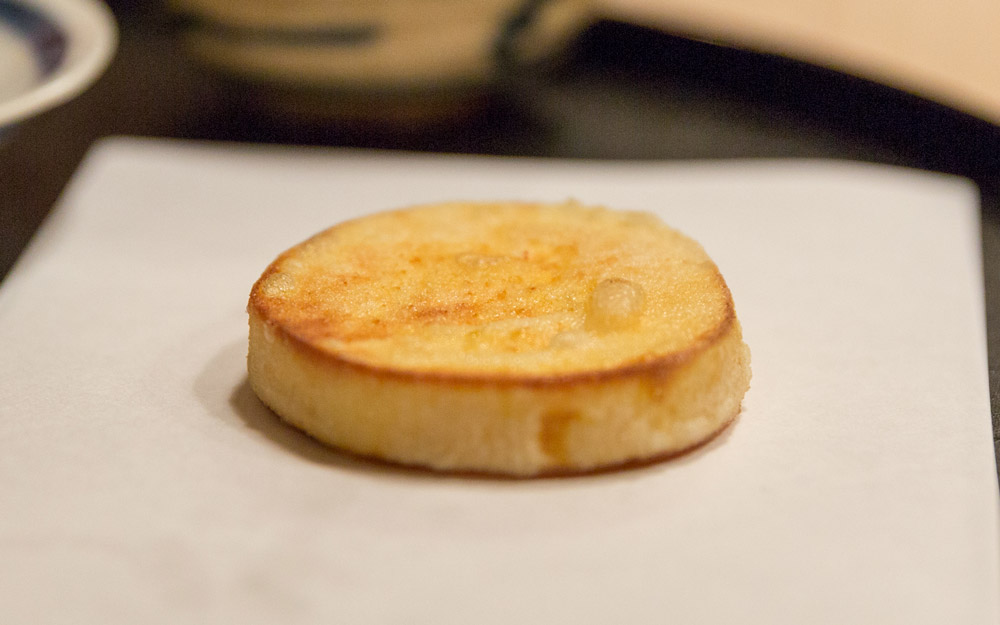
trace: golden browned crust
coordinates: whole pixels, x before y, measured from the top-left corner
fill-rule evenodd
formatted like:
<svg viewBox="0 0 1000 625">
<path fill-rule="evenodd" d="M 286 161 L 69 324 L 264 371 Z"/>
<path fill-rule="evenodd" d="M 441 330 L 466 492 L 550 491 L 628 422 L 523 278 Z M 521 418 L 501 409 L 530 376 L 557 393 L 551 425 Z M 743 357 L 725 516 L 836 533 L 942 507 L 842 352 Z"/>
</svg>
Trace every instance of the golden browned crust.
<svg viewBox="0 0 1000 625">
<path fill-rule="evenodd" d="M 716 323 L 680 349 L 666 353 L 644 354 L 633 361 L 619 364 L 614 367 L 564 373 L 507 374 L 502 372 L 480 373 L 461 371 L 427 371 L 373 364 L 324 347 L 318 343 L 319 339 L 339 334 L 349 340 L 384 337 L 394 330 L 386 323 L 375 329 L 345 329 L 348 320 L 327 315 L 321 319 L 309 318 L 309 308 L 303 308 L 302 302 L 282 302 L 265 296 L 262 287 L 288 259 L 307 246 L 318 243 L 364 218 L 344 222 L 317 234 L 283 253 L 264 271 L 251 290 L 248 307 L 306 357 L 313 358 L 330 366 L 347 367 L 383 378 L 420 380 L 428 383 L 544 386 L 565 385 L 652 373 L 664 375 L 706 349 L 729 330 L 736 318 L 730 291 L 722 275 L 713 264 L 711 269 L 714 286 L 723 296 L 724 311 Z M 395 326 L 406 325 L 409 321 L 454 323 L 475 322 L 478 311 L 472 304 L 447 308 L 422 307 L 413 309 L 411 318 L 399 320 Z M 404 214 L 414 209 L 402 209 L 393 213 Z M 360 280 L 367 279 L 363 274 L 353 276 Z"/>
<path fill-rule="evenodd" d="M 268 324 L 275 332 L 286 340 L 304 356 L 322 363 L 326 366 L 350 368 L 379 378 L 413 380 L 427 383 L 458 384 L 492 386 L 510 385 L 536 387 L 545 386 L 565 386 L 634 376 L 639 374 L 665 376 L 706 349 L 730 329 L 736 317 L 730 306 L 730 313 L 714 328 L 685 349 L 609 369 L 576 372 L 565 374 L 508 375 L 502 374 L 474 374 L 458 372 L 428 372 L 378 366 L 352 360 L 319 347 L 305 338 L 279 325 Z M 255 313 L 266 319 L 267 309 L 258 307 L 252 298 L 250 305 Z"/>
</svg>

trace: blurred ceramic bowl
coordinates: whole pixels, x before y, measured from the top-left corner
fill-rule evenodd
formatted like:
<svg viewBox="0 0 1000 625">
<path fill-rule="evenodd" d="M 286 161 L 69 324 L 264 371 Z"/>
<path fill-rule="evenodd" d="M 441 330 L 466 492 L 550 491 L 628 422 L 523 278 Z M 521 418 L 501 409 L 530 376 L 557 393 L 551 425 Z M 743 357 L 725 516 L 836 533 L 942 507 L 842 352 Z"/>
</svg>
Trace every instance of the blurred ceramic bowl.
<svg viewBox="0 0 1000 625">
<path fill-rule="evenodd" d="M 411 121 L 451 116 L 495 81 L 504 52 L 520 57 L 538 56 L 556 48 L 588 19 L 588 0 L 302 0 L 279 2 L 270 0 L 168 0 L 181 25 L 184 44 L 190 55 L 209 67 L 254 86 L 265 88 L 265 97 L 253 97 L 255 105 L 280 99 L 301 114 L 342 119 Z"/>
<path fill-rule="evenodd" d="M 112 57 L 117 44 L 117 28 L 110 10 L 98 0 L 0 0 L 0 130 L 68 101 L 86 89 L 102 74 Z"/>
</svg>

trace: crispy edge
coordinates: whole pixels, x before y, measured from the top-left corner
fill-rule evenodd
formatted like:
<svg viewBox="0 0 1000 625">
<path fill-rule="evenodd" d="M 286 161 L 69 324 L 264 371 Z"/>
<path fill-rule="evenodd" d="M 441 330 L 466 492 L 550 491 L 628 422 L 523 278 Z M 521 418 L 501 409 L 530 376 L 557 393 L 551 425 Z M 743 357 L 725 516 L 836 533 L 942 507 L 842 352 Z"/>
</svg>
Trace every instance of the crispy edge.
<svg viewBox="0 0 1000 625">
<path fill-rule="evenodd" d="M 319 232 L 283 252 L 271 262 L 252 287 L 246 311 L 255 316 L 273 332 L 301 355 L 330 368 L 346 368 L 381 379 L 416 381 L 429 384 L 452 385 L 456 384 L 485 387 L 496 386 L 555 387 L 607 381 L 638 375 L 653 375 L 664 377 L 701 354 L 729 332 L 736 320 L 733 298 L 726 282 L 718 268 L 706 253 L 705 258 L 712 263 L 714 277 L 725 296 L 725 309 L 722 319 L 684 349 L 606 369 L 547 375 L 475 374 L 456 372 L 425 371 L 372 365 L 320 347 L 306 337 L 289 330 L 273 317 L 274 308 L 262 292 L 262 285 L 286 259 L 301 248 L 330 235 L 330 233 L 366 217 L 362 216 L 346 221 Z M 410 207 L 388 211 L 382 214 L 404 213 L 419 207 Z"/>
<path fill-rule="evenodd" d="M 583 383 L 602 382 L 639 375 L 665 376 L 705 351 L 728 333 L 736 320 L 732 298 L 727 285 L 716 268 L 715 275 L 726 296 L 726 308 L 722 319 L 685 348 L 650 358 L 624 364 L 613 368 L 579 371 L 563 374 L 547 374 L 529 375 L 424 371 L 375 365 L 352 359 L 340 353 L 326 349 L 286 328 L 269 314 L 272 308 L 260 291 L 260 283 L 275 269 L 273 263 L 253 287 L 248 304 L 248 312 L 266 326 L 300 355 L 330 368 L 349 368 L 377 378 L 416 381 L 428 383 L 473 385 L 480 386 L 516 386 L 539 387 L 571 386 Z"/>
</svg>

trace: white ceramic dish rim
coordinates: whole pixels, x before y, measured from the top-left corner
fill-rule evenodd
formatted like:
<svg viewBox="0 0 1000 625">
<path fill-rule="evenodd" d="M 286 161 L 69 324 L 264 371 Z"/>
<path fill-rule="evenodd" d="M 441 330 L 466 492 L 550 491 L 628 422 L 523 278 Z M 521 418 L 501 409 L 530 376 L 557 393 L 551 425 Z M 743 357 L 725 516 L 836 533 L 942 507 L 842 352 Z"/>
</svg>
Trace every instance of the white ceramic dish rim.
<svg viewBox="0 0 1000 625">
<path fill-rule="evenodd" d="M 66 37 L 66 49 L 56 69 L 45 76 L 32 88 L 6 101 L 0 101 L 0 128 L 18 122 L 68 101 L 86 89 L 101 75 L 108 65 L 117 46 L 118 34 L 116 23 L 110 9 L 98 0 L 6 0 L 11 3 L 32 10 L 53 23 Z"/>
</svg>

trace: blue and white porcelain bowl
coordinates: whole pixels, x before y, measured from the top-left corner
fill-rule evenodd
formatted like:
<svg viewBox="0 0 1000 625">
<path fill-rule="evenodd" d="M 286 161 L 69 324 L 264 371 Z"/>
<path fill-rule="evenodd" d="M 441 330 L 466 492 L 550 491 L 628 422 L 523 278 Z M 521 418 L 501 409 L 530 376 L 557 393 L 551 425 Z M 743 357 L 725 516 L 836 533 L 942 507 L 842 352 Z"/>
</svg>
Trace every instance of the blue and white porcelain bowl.
<svg viewBox="0 0 1000 625">
<path fill-rule="evenodd" d="M 111 59 L 117 44 L 117 28 L 110 10 L 98 0 L 0 0 L 0 130 L 70 100 L 91 85 L 104 71 Z"/>
<path fill-rule="evenodd" d="M 493 87 L 509 62 L 543 57 L 557 50 L 591 20 L 590 0 L 300 0 L 281 2 L 270 0 L 166 0 L 176 17 L 186 50 L 204 66 L 242 82 L 254 96 L 245 98 L 257 106 L 277 105 L 281 114 L 302 118 L 410 123 L 437 121 L 460 115 L 474 101 Z"/>
</svg>

